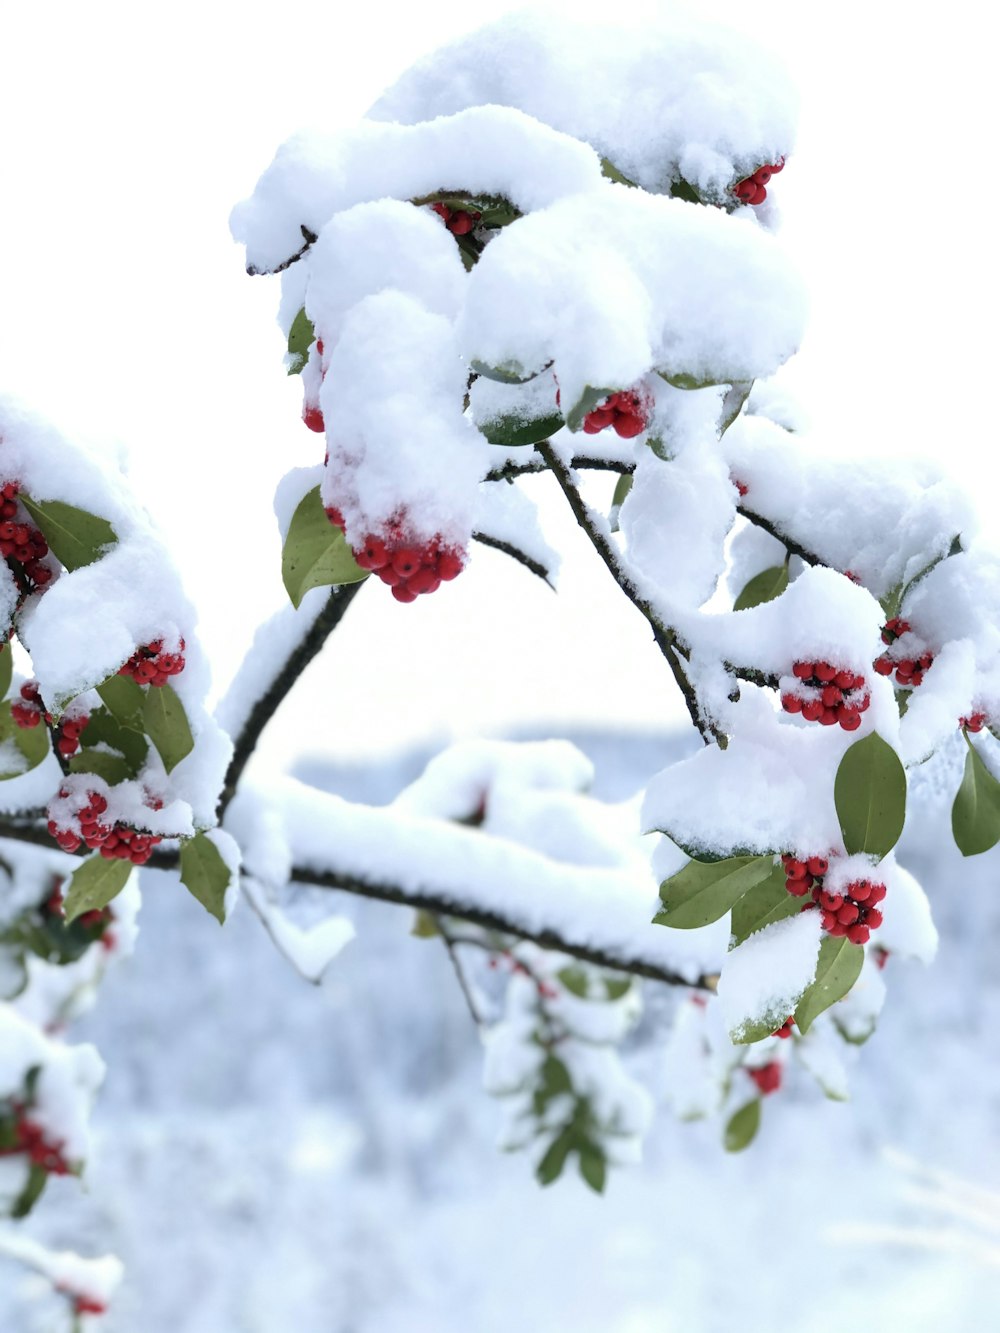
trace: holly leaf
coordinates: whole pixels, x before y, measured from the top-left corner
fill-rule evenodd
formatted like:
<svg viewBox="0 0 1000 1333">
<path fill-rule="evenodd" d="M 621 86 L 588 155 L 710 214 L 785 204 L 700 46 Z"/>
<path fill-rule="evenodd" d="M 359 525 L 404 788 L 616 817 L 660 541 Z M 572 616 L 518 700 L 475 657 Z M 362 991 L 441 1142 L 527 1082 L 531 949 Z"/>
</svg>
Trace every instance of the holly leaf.
<svg viewBox="0 0 1000 1333">
<path fill-rule="evenodd" d="M 785 886 L 786 874 L 781 864 L 775 866 L 769 876 L 749 889 L 732 908 L 731 927 L 733 939 L 730 947 L 735 947 L 756 932 L 773 923 L 797 914 L 801 909 L 803 900 L 788 892 Z"/>
<path fill-rule="evenodd" d="M 955 842 L 964 856 L 978 855 L 990 849 L 1000 841 L 1000 784 L 988 769 L 978 752 L 966 735 L 968 750 L 964 774 L 952 807 L 952 828 Z"/>
<path fill-rule="evenodd" d="M 897 753 L 875 732 L 850 746 L 843 756 L 835 779 L 835 802 L 847 854 L 866 853 L 880 858 L 888 854 L 898 841 L 904 824 L 906 800 L 906 775 Z"/>
<path fill-rule="evenodd" d="M 725 915 L 748 890 L 771 874 L 773 863 L 771 856 L 742 856 L 711 863 L 692 862 L 660 885 L 660 896 L 665 908 L 653 918 L 654 923 L 682 929 L 692 929 L 706 925 Z"/>
<path fill-rule="evenodd" d="M 550 367 L 551 363 L 532 372 L 528 372 L 519 363 L 512 361 L 504 362 L 495 366 L 473 359 L 470 363 L 470 368 L 474 373 L 487 379 L 501 383 L 514 385 L 526 383 L 534 379 L 545 370 Z"/>
<path fill-rule="evenodd" d="M 0 699 L 5 699 L 12 683 L 12 653 L 9 642 L 4 642 L 0 647 Z"/>
<path fill-rule="evenodd" d="M 148 744 L 144 734 L 138 728 L 142 726 L 141 712 L 144 701 L 141 690 L 136 686 L 139 696 L 139 711 L 136 715 L 136 726 L 128 726 L 121 723 L 115 714 L 106 708 L 97 708 L 91 712 L 88 723 L 81 736 L 81 743 L 85 750 L 97 746 L 106 747 L 117 752 L 123 758 L 129 769 L 128 776 L 135 777 L 145 761 L 148 751 Z"/>
<path fill-rule="evenodd" d="M 180 878 L 189 891 L 221 925 L 225 923 L 225 896 L 232 880 L 232 872 L 216 845 L 206 833 L 200 832 L 190 839 L 182 842 L 180 852 Z"/>
<path fill-rule="evenodd" d="M 589 1142 L 581 1146 L 579 1152 L 579 1169 L 581 1177 L 589 1187 L 597 1193 L 603 1193 L 606 1181 L 606 1157 L 598 1146 Z"/>
<path fill-rule="evenodd" d="M 306 592 L 317 586 L 336 586 L 360 581 L 369 576 L 356 563 L 342 531 L 331 523 L 325 514 L 318 485 L 305 495 L 296 508 L 286 537 L 282 554 L 282 580 L 294 607 L 299 607 Z"/>
<path fill-rule="evenodd" d="M 572 1127 L 565 1127 L 552 1141 L 536 1169 L 536 1177 L 541 1185 L 546 1186 L 554 1182 L 561 1174 L 569 1153 L 574 1145 L 574 1132 Z"/>
<path fill-rule="evenodd" d="M 65 920 L 67 924 L 86 912 L 103 909 L 123 890 L 133 869 L 132 862 L 122 859 L 106 859 L 98 853 L 84 861 L 72 875 L 64 901 Z"/>
<path fill-rule="evenodd" d="M 801 1033 L 805 1034 L 818 1016 L 838 1000 L 847 994 L 859 976 L 864 960 L 863 946 L 851 943 L 846 937 L 825 936 L 820 947 L 815 978 L 803 993 L 795 1009 L 795 1021 Z"/>
<path fill-rule="evenodd" d="M 761 1106 L 759 1098 L 755 1098 L 733 1113 L 724 1130 L 724 1144 L 726 1151 L 735 1153 L 746 1149 L 757 1135 L 761 1120 Z"/>
<path fill-rule="evenodd" d="M 559 411 L 554 411 L 548 415 L 532 419 L 528 419 L 516 413 L 494 418 L 479 424 L 479 429 L 490 444 L 505 447 L 530 446 L 545 440 L 562 428 L 564 419 Z"/>
<path fill-rule="evenodd" d="M 143 729 L 152 741 L 160 756 L 168 773 L 194 748 L 194 740 L 183 704 L 169 683 L 162 686 L 151 686 L 146 694 L 143 710 Z"/>
<path fill-rule="evenodd" d="M 143 732 L 143 712 L 145 701 L 144 692 L 135 680 L 128 676 L 115 674 L 108 678 L 96 687 L 97 691 L 108 710 L 124 726 L 134 731 Z"/>
<path fill-rule="evenodd" d="M 116 532 L 107 520 L 61 501 L 53 500 L 38 502 L 21 493 L 18 497 L 41 531 L 50 549 L 67 570 L 73 571 L 93 563 L 118 542 Z"/>
<path fill-rule="evenodd" d="M 23 728 L 17 725 L 13 719 L 10 702 L 4 702 L 0 707 L 0 751 L 8 741 L 17 751 L 6 759 L 0 754 L 0 782 L 20 776 L 41 764 L 49 753 L 50 741 L 48 730 L 41 722 L 33 728 Z"/>
<path fill-rule="evenodd" d="M 287 375 L 300 375 L 307 362 L 310 349 L 316 340 L 314 327 L 303 307 L 298 313 L 292 323 L 287 340 L 288 360 Z"/>
<path fill-rule="evenodd" d="M 749 580 L 738 596 L 734 604 L 734 611 L 742 611 L 774 600 L 789 586 L 789 566 L 785 563 L 762 571 Z"/>
<path fill-rule="evenodd" d="M 42 1165 L 32 1162 L 25 1187 L 11 1207 L 11 1218 L 18 1220 L 28 1215 L 38 1201 L 45 1189 L 48 1181 L 48 1173 Z"/>
<path fill-rule="evenodd" d="M 135 776 L 129 764 L 120 756 L 101 750 L 89 749 L 76 754 L 69 760 L 68 767 L 72 773 L 90 773 L 99 776 L 107 782 L 110 786 L 114 786 Z"/>
<path fill-rule="evenodd" d="M 589 999 L 589 991 L 587 975 L 583 968 L 576 965 L 570 965 L 560 970 L 557 975 L 558 980 L 565 989 L 578 998 Z"/>
</svg>

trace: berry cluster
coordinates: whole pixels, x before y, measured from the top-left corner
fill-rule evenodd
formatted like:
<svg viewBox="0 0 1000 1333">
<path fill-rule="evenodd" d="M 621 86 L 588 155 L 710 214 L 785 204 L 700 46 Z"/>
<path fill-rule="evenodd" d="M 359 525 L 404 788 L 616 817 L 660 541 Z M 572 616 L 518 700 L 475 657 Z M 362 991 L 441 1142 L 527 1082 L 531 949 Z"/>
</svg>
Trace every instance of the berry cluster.
<svg viewBox="0 0 1000 1333">
<path fill-rule="evenodd" d="M 804 897 L 811 891 L 811 901 L 804 903 L 801 910 L 820 910 L 823 930 L 835 937 L 846 937 L 854 944 L 867 944 L 871 931 L 881 926 L 883 918 L 877 906 L 886 896 L 886 885 L 865 879 L 848 882 L 839 892 L 829 892 L 824 885 L 824 878 L 828 870 L 828 862 L 822 857 L 811 857 L 804 861 L 789 854 L 781 857 L 786 874 L 786 890 L 797 897 Z"/>
<path fill-rule="evenodd" d="M 457 209 L 452 209 L 443 203 L 437 202 L 430 206 L 441 218 L 450 232 L 456 236 L 466 235 L 473 230 L 482 217 L 481 213 Z"/>
<path fill-rule="evenodd" d="M 770 1035 L 783 1039 L 791 1038 L 794 1025 L 794 1016 L 790 1015 L 781 1026 Z"/>
<path fill-rule="evenodd" d="M 159 687 L 167 684 L 171 677 L 183 671 L 186 663 L 184 655 L 185 641 L 181 637 L 178 651 L 174 653 L 163 652 L 163 640 L 158 640 L 139 648 L 131 658 L 119 668 L 118 674 L 129 676 L 139 684 Z"/>
<path fill-rule="evenodd" d="M 783 1070 L 781 1063 L 774 1061 L 762 1066 L 754 1067 L 746 1067 L 746 1071 L 757 1087 L 760 1093 L 765 1096 L 777 1091 L 781 1088 Z"/>
<path fill-rule="evenodd" d="M 621 438 L 634 438 L 647 428 L 648 420 L 646 406 L 636 391 L 628 390 L 611 394 L 604 402 L 585 416 L 582 424 L 583 432 L 590 434 L 598 433 L 610 425 Z"/>
<path fill-rule="evenodd" d="M 959 725 L 967 731 L 975 733 L 981 732 L 987 722 L 987 716 L 984 712 L 978 711 L 968 716 L 962 716 L 959 720 Z"/>
<path fill-rule="evenodd" d="M 439 535 L 424 543 L 406 538 L 400 523 L 393 523 L 384 537 L 368 534 L 360 547 L 352 548 L 355 560 L 361 568 L 374 573 L 389 586 L 396 601 L 410 603 L 420 595 L 435 592 L 443 582 L 456 578 L 465 566 L 464 556 L 457 548 L 443 545 Z M 345 525 L 341 512 L 333 506 L 325 510 L 330 523 L 344 531 Z"/>
<path fill-rule="evenodd" d="M 887 652 L 875 660 L 874 667 L 879 674 L 890 677 L 894 671 L 897 684 L 916 689 L 922 682 L 924 673 L 933 663 L 933 655 L 926 651 L 917 657 L 893 657 Z M 893 617 L 888 620 L 882 630 L 881 636 L 884 643 L 891 647 L 900 638 L 911 631 L 910 622 L 898 617 Z"/>
<path fill-rule="evenodd" d="M 764 202 L 767 196 L 766 186 L 772 176 L 779 173 L 784 167 L 784 157 L 777 164 L 764 164 L 749 176 L 739 181 L 733 188 L 733 193 L 740 202 L 756 206 Z"/>
<path fill-rule="evenodd" d="M 302 419 L 308 428 L 317 433 L 325 433 L 325 423 L 323 414 L 317 403 L 311 403 L 306 401 L 303 406 Z M 321 339 L 317 339 L 314 345 L 317 357 L 322 359 L 323 351 L 323 343 Z M 321 381 L 323 375 L 321 370 Z"/>
<path fill-rule="evenodd" d="M 55 818 L 50 818 L 47 825 L 49 833 L 64 851 L 76 852 L 82 843 L 91 849 L 98 849 L 104 858 L 129 860 L 136 865 L 143 865 L 150 859 L 153 847 L 163 841 L 160 836 L 141 832 L 124 824 L 101 822 L 108 809 L 107 799 L 98 792 L 89 792 L 87 804 L 76 814 L 70 825 L 62 828 Z M 64 787 L 59 792 L 59 798 L 65 800 L 70 794 Z"/>
<path fill-rule="evenodd" d="M 37 681 L 28 680 L 20 688 L 20 699 L 14 700 L 11 705 L 11 716 L 16 725 L 25 729 L 30 729 L 40 725 L 43 721 L 50 722 L 52 717 L 45 712 L 40 701 L 40 691 Z"/>
<path fill-rule="evenodd" d="M 20 488 L 16 481 L 7 481 L 0 489 L 0 554 L 9 561 L 22 596 L 44 587 L 52 580 L 53 572 L 43 561 L 50 551 L 41 532 L 23 519 L 16 497 Z"/>
<path fill-rule="evenodd" d="M 793 664 L 793 675 L 801 683 L 797 690 L 784 692 L 781 697 L 782 709 L 791 714 L 801 714 L 806 721 L 817 721 L 824 725 L 839 724 L 844 730 L 853 731 L 860 726 L 862 713 L 868 709 L 871 697 L 865 686 L 865 676 L 821 661 L 798 661 Z"/>
<path fill-rule="evenodd" d="M 52 1175 L 68 1175 L 71 1169 L 64 1156 L 62 1144 L 50 1142 L 46 1137 L 44 1129 L 28 1117 L 28 1108 L 20 1103 L 10 1103 L 9 1115 L 0 1110 L 0 1158 L 17 1154 L 26 1154 L 32 1164 Z"/>
</svg>

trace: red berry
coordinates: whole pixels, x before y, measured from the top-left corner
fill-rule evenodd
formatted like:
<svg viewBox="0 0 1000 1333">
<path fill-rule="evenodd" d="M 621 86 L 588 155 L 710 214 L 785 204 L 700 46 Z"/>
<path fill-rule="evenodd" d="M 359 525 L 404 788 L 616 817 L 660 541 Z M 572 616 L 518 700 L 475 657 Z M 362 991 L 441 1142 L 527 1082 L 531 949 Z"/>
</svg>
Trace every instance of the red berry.
<svg viewBox="0 0 1000 1333">
<path fill-rule="evenodd" d="M 321 409 L 317 406 L 306 406 L 303 410 L 302 418 L 307 427 L 311 430 L 317 433 L 322 433 L 326 430 L 323 415 Z"/>
<path fill-rule="evenodd" d="M 877 673 L 886 676 L 891 675 L 894 669 L 894 664 L 891 658 L 884 654 L 874 662 L 874 668 Z"/>
<path fill-rule="evenodd" d="M 354 552 L 355 559 L 361 568 L 374 571 L 382 568 L 389 563 L 390 557 L 385 543 L 376 537 L 369 535 L 361 549 Z"/>
<path fill-rule="evenodd" d="M 782 1064 L 774 1062 L 757 1068 L 748 1068 L 747 1072 L 756 1085 L 762 1095 L 768 1095 L 776 1091 L 780 1088 L 782 1080 Z"/>
<path fill-rule="evenodd" d="M 839 713 L 838 720 L 840 725 L 844 730 L 851 731 L 858 729 L 861 724 L 861 717 L 858 710 L 851 708 L 842 708 Z"/>
<path fill-rule="evenodd" d="M 443 581 L 448 581 L 457 577 L 464 567 L 464 561 L 456 551 L 445 550 L 438 553 L 436 564 L 436 572 Z"/>
<path fill-rule="evenodd" d="M 808 872 L 815 877 L 822 877 L 827 873 L 828 867 L 828 861 L 820 857 L 810 857 L 807 863 Z"/>
<path fill-rule="evenodd" d="M 415 601 L 417 597 L 417 593 L 411 591 L 406 583 L 400 582 L 392 587 L 391 591 L 394 598 L 398 601 L 404 603 L 409 603 Z"/>
<path fill-rule="evenodd" d="M 883 923 L 883 914 L 879 909 L 872 907 L 867 910 L 865 918 L 865 924 L 871 929 L 878 929 Z"/>
<path fill-rule="evenodd" d="M 836 669 L 829 662 L 821 661 L 815 662 L 815 668 L 814 672 L 816 679 L 825 684 L 832 682 L 837 674 Z"/>
<path fill-rule="evenodd" d="M 801 712 L 803 708 L 803 702 L 798 696 L 789 693 L 781 695 L 781 702 L 783 710 L 791 714 L 796 714 Z"/>
<path fill-rule="evenodd" d="M 867 943 L 870 937 L 870 929 L 865 925 L 857 923 L 847 928 L 846 933 L 847 938 L 854 944 L 863 944 Z"/>
<path fill-rule="evenodd" d="M 793 675 L 799 679 L 806 680 L 814 676 L 815 664 L 812 662 L 796 662 L 793 666 Z"/>
</svg>

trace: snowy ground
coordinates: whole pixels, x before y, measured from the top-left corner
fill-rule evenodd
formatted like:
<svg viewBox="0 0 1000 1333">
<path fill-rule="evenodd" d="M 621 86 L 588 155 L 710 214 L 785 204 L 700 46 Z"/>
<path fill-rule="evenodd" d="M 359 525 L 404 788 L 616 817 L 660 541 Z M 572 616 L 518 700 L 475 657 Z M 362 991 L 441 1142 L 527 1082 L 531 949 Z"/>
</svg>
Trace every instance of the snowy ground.
<svg viewBox="0 0 1000 1333">
<path fill-rule="evenodd" d="M 28 1230 L 49 1243 L 121 1254 L 128 1278 L 106 1326 L 108 1333 L 493 1333 L 514 1328 L 547 1333 L 742 1333 L 924 1332 L 991 1329 L 1000 1294 L 1000 1066 L 995 1058 L 1000 999 L 993 959 L 1000 926 L 997 854 L 963 863 L 942 838 L 947 826 L 917 814 L 908 863 L 925 876 L 942 933 L 941 956 L 932 971 L 889 961 L 890 994 L 879 1032 L 861 1052 L 850 1105 L 829 1104 L 795 1081 L 767 1103 L 761 1139 L 739 1158 L 722 1152 L 716 1125 L 680 1125 L 658 1114 L 642 1169 L 615 1173 L 602 1200 L 571 1178 L 541 1192 L 523 1158 L 499 1155 L 492 1146 L 499 1110 L 481 1091 L 478 1042 L 438 942 L 410 940 L 408 914 L 379 904 L 351 903 L 360 931 L 321 990 L 298 980 L 245 909 L 222 931 L 166 876 L 149 875 L 137 956 L 107 981 L 98 1010 L 77 1030 L 101 1048 L 110 1070 L 96 1116 L 97 1150 L 85 1197 L 73 1183 L 57 1181 Z M 672 747 L 664 739 L 574 738 L 605 766 L 602 796 L 621 797 L 661 765 Z M 385 801 L 420 768 L 420 756 L 408 756 L 387 773 L 307 764 L 299 774 L 364 800 Z M 64 1329 L 62 1307 L 33 1302 L 20 1270 L 0 1265 L 0 1329 L 7 1333 Z M 635 1065 L 662 1102 L 662 1016 L 671 1000 L 652 991 Z M 951 1173 L 992 1199 L 933 1182 L 926 1171 Z M 871 1228 L 898 1228 L 899 1238 L 874 1235 Z"/>
</svg>

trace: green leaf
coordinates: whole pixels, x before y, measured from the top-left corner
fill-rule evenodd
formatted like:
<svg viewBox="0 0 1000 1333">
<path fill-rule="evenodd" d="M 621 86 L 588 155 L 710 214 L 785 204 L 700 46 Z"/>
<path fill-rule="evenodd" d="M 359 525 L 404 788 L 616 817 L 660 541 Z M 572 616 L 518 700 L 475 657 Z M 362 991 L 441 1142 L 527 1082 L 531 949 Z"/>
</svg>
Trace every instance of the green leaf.
<svg viewBox="0 0 1000 1333">
<path fill-rule="evenodd" d="M 131 767 L 121 756 L 112 754 L 105 751 L 90 749 L 76 754 L 69 760 L 68 769 L 74 773 L 92 773 L 104 779 L 110 786 L 114 786 L 135 776 Z"/>
<path fill-rule="evenodd" d="M 412 937 L 423 939 L 430 939 L 440 937 L 440 933 L 435 916 L 424 909 L 416 909 L 410 931 Z"/>
<path fill-rule="evenodd" d="M 606 1181 L 606 1157 L 599 1147 L 592 1143 L 586 1143 L 579 1149 L 579 1165 L 580 1175 L 587 1185 L 598 1194 L 603 1193 Z"/>
<path fill-rule="evenodd" d="M 602 157 L 600 161 L 601 167 L 602 175 L 613 182 L 619 184 L 632 188 L 637 188 L 636 183 L 622 174 L 607 157 Z"/>
<path fill-rule="evenodd" d="M 187 716 L 180 698 L 169 684 L 161 686 L 150 686 L 146 695 L 143 713 L 143 729 L 152 741 L 160 756 L 168 773 L 193 750 L 194 742 Z"/>
<path fill-rule="evenodd" d="M 545 440 L 562 428 L 564 423 L 561 413 L 556 410 L 546 416 L 530 419 L 515 413 L 485 421 L 479 424 L 479 429 L 490 444 L 505 447 L 529 446 Z"/>
<path fill-rule="evenodd" d="M 672 387 L 686 391 L 694 391 L 726 383 L 733 383 L 728 377 L 700 379 L 686 372 L 674 372 L 661 369 L 657 369 L 657 373 Z"/>
<path fill-rule="evenodd" d="M 773 863 L 771 856 L 744 856 L 707 864 L 692 862 L 660 885 L 660 896 L 665 908 L 654 917 L 654 923 L 682 929 L 692 929 L 706 925 L 722 917 L 748 890 L 771 874 Z"/>
<path fill-rule="evenodd" d="M 955 842 L 964 856 L 977 855 L 990 849 L 1000 841 L 1000 784 L 988 769 L 975 747 L 966 737 L 968 747 L 964 775 L 953 804 L 952 813 L 952 828 Z"/>
<path fill-rule="evenodd" d="M 487 379 L 506 384 L 521 384 L 529 382 L 550 367 L 551 363 L 532 372 L 527 372 L 519 363 L 511 361 L 492 366 L 474 359 L 470 363 L 470 368 L 474 373 Z"/>
<path fill-rule="evenodd" d="M 29 1214 L 45 1190 L 48 1180 L 48 1173 L 42 1165 L 31 1163 L 26 1185 L 11 1208 L 11 1217 L 17 1221 Z"/>
<path fill-rule="evenodd" d="M 282 555 L 282 577 L 285 588 L 294 606 L 299 607 L 306 592 L 317 586 L 334 586 L 357 582 L 369 576 L 356 563 L 342 531 L 331 523 L 325 514 L 318 485 L 307 493 L 296 508 L 286 537 Z"/>
<path fill-rule="evenodd" d="M 906 774 L 897 754 L 878 734 L 873 732 L 847 749 L 838 768 L 835 783 L 835 801 L 847 854 L 864 853 L 882 858 L 895 846 L 903 829 L 906 801 Z"/>
<path fill-rule="evenodd" d="M 738 1152 L 747 1148 L 756 1136 L 761 1122 L 761 1105 L 760 1098 L 755 1098 L 733 1113 L 724 1130 L 724 1146 L 728 1152 Z"/>
<path fill-rule="evenodd" d="M 95 687 L 107 708 L 122 725 L 140 733 L 143 731 L 143 712 L 145 701 L 144 691 L 130 676 L 114 674 Z"/>
<path fill-rule="evenodd" d="M 117 536 L 109 521 L 61 501 L 53 500 L 38 502 L 21 493 L 19 498 L 43 534 L 50 549 L 67 570 L 73 571 L 95 562 L 110 548 L 117 544 Z"/>
<path fill-rule="evenodd" d="M 731 927 L 734 947 L 768 925 L 799 913 L 804 900 L 789 893 L 785 887 L 786 875 L 783 867 L 778 863 L 767 878 L 750 888 L 732 908 Z"/>
<path fill-rule="evenodd" d="M 604 984 L 607 1001 L 616 1001 L 624 997 L 632 989 L 632 980 L 628 977 L 604 977 Z"/>
<path fill-rule="evenodd" d="M 762 571 L 749 580 L 734 603 L 734 611 L 742 611 L 774 600 L 789 586 L 789 566 L 785 563 Z"/>
<path fill-rule="evenodd" d="M 584 418 L 602 402 L 612 394 L 620 391 L 620 387 L 596 387 L 586 386 L 580 397 L 569 409 L 565 415 L 565 424 L 571 432 L 577 432 L 582 429 Z"/>
<path fill-rule="evenodd" d="M 12 653 L 9 642 L 4 642 L 0 648 L 0 699 L 5 699 L 12 683 Z"/>
<path fill-rule="evenodd" d="M 108 708 L 96 708 L 90 714 L 89 721 L 81 736 L 81 744 L 85 749 L 99 745 L 108 747 L 122 756 L 129 768 L 129 777 L 136 776 L 144 763 L 148 752 L 148 745 L 145 735 L 138 728 L 142 726 L 141 708 L 145 701 L 139 689 L 140 710 L 136 715 L 136 726 L 125 726 Z"/>
<path fill-rule="evenodd" d="M 232 873 L 215 844 L 204 832 L 200 832 L 191 839 L 183 842 L 180 851 L 180 879 L 191 893 L 222 925 L 225 920 L 225 896 L 232 879 Z"/>
<path fill-rule="evenodd" d="M 669 194 L 673 198 L 678 198 L 691 203 L 701 203 L 701 198 L 697 192 L 684 178 L 679 178 L 671 182 Z"/>
<path fill-rule="evenodd" d="M 572 1093 L 572 1083 L 567 1067 L 557 1058 L 549 1054 L 544 1060 L 540 1070 L 540 1081 L 533 1094 L 533 1106 L 535 1117 L 540 1118 L 544 1115 L 549 1104 L 554 1098 Z"/>
<path fill-rule="evenodd" d="M 8 764 L 0 760 L 0 781 L 18 777 L 41 764 L 49 753 L 50 739 L 48 729 L 41 723 L 32 728 L 22 728 L 15 723 L 11 711 L 11 702 L 5 702 L 0 705 L 0 746 L 7 742 L 12 743 L 18 752 L 19 759 L 14 759 Z"/>
<path fill-rule="evenodd" d="M 297 375 L 301 373 L 308 359 L 309 351 L 316 339 L 314 326 L 307 316 L 303 307 L 294 319 L 289 332 L 287 344 L 289 358 L 287 375 Z"/>
<path fill-rule="evenodd" d="M 562 1130 L 552 1141 L 536 1169 L 536 1177 L 541 1185 L 546 1186 L 554 1182 L 561 1174 L 574 1143 L 574 1132 L 571 1126 Z"/>
<path fill-rule="evenodd" d="M 806 1033 L 818 1015 L 847 994 L 859 976 L 864 960 L 863 946 L 851 943 L 845 936 L 837 938 L 826 935 L 821 943 L 815 978 L 803 993 L 795 1010 L 795 1021 L 801 1033 Z"/>
<path fill-rule="evenodd" d="M 575 965 L 570 965 L 560 970 L 557 974 L 558 979 L 565 989 L 578 998 L 589 999 L 589 990 L 587 974 L 582 967 Z"/>
<path fill-rule="evenodd" d="M 107 906 L 124 888 L 133 869 L 132 862 L 122 859 L 106 859 L 98 853 L 84 861 L 72 875 L 64 902 L 65 921 L 69 923 L 85 912 L 100 910 Z"/>
</svg>

